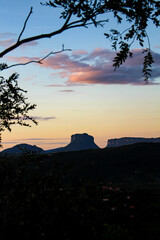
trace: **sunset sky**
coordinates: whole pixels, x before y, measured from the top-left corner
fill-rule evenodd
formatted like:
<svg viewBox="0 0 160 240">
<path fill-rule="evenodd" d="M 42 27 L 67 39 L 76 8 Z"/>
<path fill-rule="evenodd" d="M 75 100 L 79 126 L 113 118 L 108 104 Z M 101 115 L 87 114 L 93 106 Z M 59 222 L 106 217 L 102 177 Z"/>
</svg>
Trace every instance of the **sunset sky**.
<svg viewBox="0 0 160 240">
<path fill-rule="evenodd" d="M 41 65 L 37 64 L 32 64 L 25 66 L 18 66 L 2 72 L 1 75 L 7 78 L 11 73 L 16 72 L 20 73 L 19 81 L 19 85 L 24 89 L 28 91 L 27 96 L 29 102 L 37 104 L 37 108 L 29 114 L 35 117 L 39 123 L 37 127 L 33 124 L 31 128 L 14 126 L 11 133 L 6 130 L 2 135 L 2 142 L 4 149 L 19 143 L 27 143 L 41 147 L 44 149 L 51 149 L 63 146 L 70 142 L 70 135 L 78 133 L 87 133 L 94 136 L 96 144 L 102 148 L 107 145 L 107 140 L 111 138 L 128 137 L 160 137 L 160 33 L 160 29 L 156 29 L 153 25 L 149 25 L 148 32 L 155 62 L 153 66 L 152 78 L 147 86 L 145 83 L 141 72 L 142 68 L 143 58 L 142 52 L 138 44 L 134 43 L 132 47 L 133 58 L 128 60 L 116 72 L 112 66 L 112 62 L 116 52 L 112 50 L 110 41 L 103 34 L 112 28 L 116 28 L 122 31 L 128 26 L 125 22 L 121 25 L 117 25 L 116 21 L 110 15 L 110 22 L 106 24 L 104 28 L 99 28 L 89 27 L 88 29 L 82 28 L 69 30 L 51 39 L 46 39 L 33 42 L 22 46 L 6 55 L 1 62 L 7 62 L 8 64 L 19 63 L 42 58 L 51 51 L 58 51 L 62 49 L 62 44 L 68 49 L 73 50 L 50 56 Z M 1 23 L 0 40 L 0 49 L 1 51 L 14 43 L 17 39 L 23 27 L 24 22 L 30 10 L 33 5 L 33 13 L 28 22 L 26 29 L 22 38 L 31 36 L 42 33 L 50 32 L 59 28 L 63 24 L 63 20 L 59 18 L 58 10 L 52 8 L 41 6 L 39 0 L 0 0 L 1 5 L 0 12 Z"/>
</svg>

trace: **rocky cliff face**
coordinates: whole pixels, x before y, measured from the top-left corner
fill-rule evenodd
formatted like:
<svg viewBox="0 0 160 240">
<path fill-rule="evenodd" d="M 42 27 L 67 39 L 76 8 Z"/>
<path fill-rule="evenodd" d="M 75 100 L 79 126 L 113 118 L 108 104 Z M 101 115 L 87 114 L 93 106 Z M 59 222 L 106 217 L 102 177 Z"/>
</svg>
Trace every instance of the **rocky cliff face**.
<svg viewBox="0 0 160 240">
<path fill-rule="evenodd" d="M 66 146 L 69 149 L 67 150 L 71 149 L 76 150 L 88 149 L 92 149 L 99 148 L 94 142 L 94 137 L 85 133 L 81 134 L 76 134 L 71 136 L 71 143 Z"/>
<path fill-rule="evenodd" d="M 144 142 L 160 142 L 160 138 L 141 138 L 123 137 L 125 138 L 120 138 L 110 139 L 108 140 L 107 147 L 114 147 L 126 145 L 137 143 Z"/>
<path fill-rule="evenodd" d="M 92 136 L 87 134 L 88 133 L 84 133 L 82 134 L 75 134 L 71 136 L 71 141 L 67 146 L 60 148 L 47 151 L 48 153 L 57 152 L 74 151 L 82 150 L 93 149 L 98 149 L 99 147 L 95 144 L 94 139 Z"/>
</svg>

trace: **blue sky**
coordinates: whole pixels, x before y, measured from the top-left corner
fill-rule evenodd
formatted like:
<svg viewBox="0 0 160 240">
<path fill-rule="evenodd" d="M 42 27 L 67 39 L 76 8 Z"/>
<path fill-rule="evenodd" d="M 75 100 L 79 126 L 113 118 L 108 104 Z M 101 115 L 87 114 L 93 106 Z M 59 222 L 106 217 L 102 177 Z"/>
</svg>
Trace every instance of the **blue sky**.
<svg viewBox="0 0 160 240">
<path fill-rule="evenodd" d="M 20 75 L 19 82 L 20 86 L 28 91 L 27 96 L 30 102 L 37 104 L 37 109 L 31 113 L 39 122 L 38 126 L 33 126 L 29 128 L 14 126 L 11 133 L 5 131 L 2 136 L 4 148 L 9 147 L 21 142 L 26 142 L 31 144 L 35 144 L 46 149 L 53 148 L 68 144 L 71 134 L 87 132 L 95 137 L 95 142 L 101 147 L 105 147 L 109 138 L 128 136 L 139 137 L 160 137 L 160 88 L 159 84 L 160 76 L 160 31 L 151 25 L 148 28 L 148 33 L 150 37 L 151 47 L 155 61 L 153 68 L 152 78 L 147 86 L 142 79 L 141 70 L 143 61 L 140 48 L 137 43 L 133 44 L 133 59 L 129 59 L 122 67 L 115 72 L 111 64 L 115 54 L 111 48 L 111 43 L 105 37 L 103 33 L 110 29 L 115 27 L 122 31 L 128 26 L 125 22 L 121 25 L 117 25 L 116 21 L 110 16 L 110 22 L 103 28 L 99 28 L 89 27 L 88 29 L 82 28 L 69 30 L 51 39 L 46 39 L 34 42 L 27 46 L 23 46 L 5 56 L 3 60 L 11 64 L 27 60 L 38 59 L 44 56 L 51 51 L 60 51 L 63 43 L 66 48 L 72 49 L 71 53 L 70 51 L 52 56 L 45 61 L 42 65 L 32 64 L 7 70 L 3 72 L 3 76 L 7 77 L 13 72 L 18 72 Z M 0 50 L 2 50 L 14 42 L 15 42 L 20 33 L 31 6 L 33 6 L 33 13 L 29 20 L 25 31 L 23 37 L 27 37 L 44 32 L 50 32 L 59 28 L 63 24 L 63 20 L 59 18 L 58 10 L 54 11 L 52 8 L 41 6 L 38 0 L 26 0 L 22 1 L 18 0 L 1 0 L 0 18 L 1 16 Z"/>
</svg>

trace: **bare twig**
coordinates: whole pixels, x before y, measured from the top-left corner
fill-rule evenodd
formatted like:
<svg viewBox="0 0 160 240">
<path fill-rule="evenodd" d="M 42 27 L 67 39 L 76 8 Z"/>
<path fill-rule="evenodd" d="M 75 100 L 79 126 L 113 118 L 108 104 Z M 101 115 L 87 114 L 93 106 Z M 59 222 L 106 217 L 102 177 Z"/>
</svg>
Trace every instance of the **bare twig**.
<svg viewBox="0 0 160 240">
<path fill-rule="evenodd" d="M 17 66 L 22 66 L 27 65 L 32 63 L 43 64 L 43 61 L 49 57 L 51 55 L 53 55 L 61 53 L 65 51 L 73 51 L 70 49 L 64 49 L 64 45 L 62 49 L 62 50 L 54 52 L 52 51 L 42 58 L 38 60 L 34 60 L 23 63 L 19 63 L 8 66 L 4 69 L 4 70 Z"/>
<path fill-rule="evenodd" d="M 31 7 L 30 11 L 24 23 L 24 25 L 22 30 L 18 38 L 17 42 L 19 42 L 22 35 L 25 30 L 26 26 L 27 23 L 30 17 L 33 12 L 33 7 Z"/>
</svg>

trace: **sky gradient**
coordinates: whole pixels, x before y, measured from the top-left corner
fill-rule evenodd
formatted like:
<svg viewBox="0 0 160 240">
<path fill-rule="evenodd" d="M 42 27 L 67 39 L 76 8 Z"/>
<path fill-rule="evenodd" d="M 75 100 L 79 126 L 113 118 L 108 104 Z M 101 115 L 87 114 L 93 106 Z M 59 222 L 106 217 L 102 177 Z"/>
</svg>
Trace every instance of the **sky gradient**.
<svg viewBox="0 0 160 240">
<path fill-rule="evenodd" d="M 82 133 L 87 133 L 94 136 L 96 144 L 102 147 L 106 147 L 108 138 L 129 137 L 160 137 L 160 34 L 160 30 L 149 24 L 148 31 L 150 38 L 152 52 L 154 59 L 152 77 L 146 86 L 141 72 L 143 60 L 142 51 L 137 43 L 133 43 L 133 58 L 127 60 L 125 64 L 115 71 L 111 64 L 116 53 L 111 49 L 111 42 L 105 38 L 104 33 L 110 29 L 115 27 L 122 31 L 127 27 L 127 24 L 117 25 L 116 21 L 110 15 L 110 22 L 103 28 L 97 28 L 91 27 L 87 29 L 80 28 L 67 31 L 51 39 L 46 39 L 25 44 L 10 53 L 4 57 L 3 62 L 7 62 L 8 64 L 21 63 L 32 60 L 38 60 L 47 54 L 52 51 L 58 51 L 62 49 L 62 44 L 68 49 L 72 49 L 72 51 L 67 51 L 56 55 L 52 55 L 41 64 L 32 64 L 25 66 L 18 66 L 5 71 L 1 74 L 7 78 L 11 73 L 16 72 L 20 73 L 19 82 L 20 86 L 28 91 L 27 96 L 29 102 L 37 104 L 37 109 L 30 113 L 39 122 L 38 126 L 26 127 L 14 126 L 11 133 L 6 130 L 2 135 L 2 142 L 4 149 L 19 143 L 24 143 L 35 144 L 44 149 L 50 149 L 63 146 L 69 143 L 71 134 Z M 40 5 L 38 0 L 23 1 L 17 0 L 1 0 L 0 16 L 3 21 L 1 21 L 0 46 L 1 51 L 15 42 L 21 32 L 25 19 L 29 12 L 32 5 L 33 7 L 33 13 L 29 20 L 25 31 L 23 37 L 27 37 L 44 32 L 49 32 L 53 29 L 57 29 L 63 24 L 63 20 L 59 19 L 58 10 L 55 11 L 51 8 L 45 7 Z"/>
</svg>

